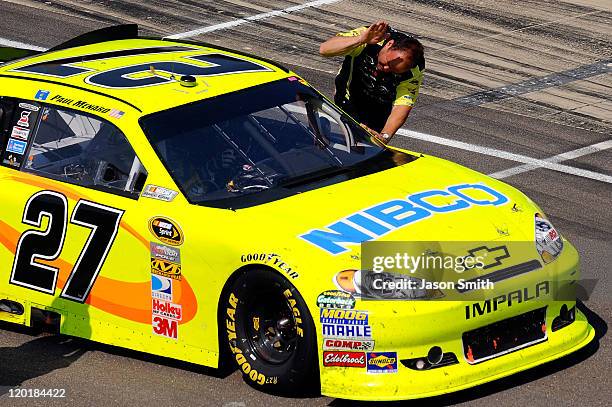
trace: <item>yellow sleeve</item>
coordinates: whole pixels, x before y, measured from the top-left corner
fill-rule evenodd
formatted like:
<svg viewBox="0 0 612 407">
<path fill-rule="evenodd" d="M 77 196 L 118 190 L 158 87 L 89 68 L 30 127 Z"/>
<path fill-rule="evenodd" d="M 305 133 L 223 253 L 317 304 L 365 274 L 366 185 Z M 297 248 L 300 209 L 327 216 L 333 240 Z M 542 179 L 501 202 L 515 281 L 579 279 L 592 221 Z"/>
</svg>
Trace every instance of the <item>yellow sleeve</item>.
<svg viewBox="0 0 612 407">
<path fill-rule="evenodd" d="M 413 77 L 407 80 L 400 82 L 396 89 L 396 98 L 393 105 L 398 106 L 408 106 L 412 107 L 415 105 L 419 92 L 419 90 L 423 80 L 423 76 L 421 72 L 418 67 L 412 69 Z"/>
<path fill-rule="evenodd" d="M 350 37 L 355 37 L 360 35 L 368 28 L 364 26 L 352 30 L 347 32 L 341 32 L 337 34 L 335 35 L 337 36 Z M 358 56 L 365 48 L 367 44 L 362 44 L 351 51 L 350 53 L 346 54 L 346 55 L 354 57 Z"/>
</svg>

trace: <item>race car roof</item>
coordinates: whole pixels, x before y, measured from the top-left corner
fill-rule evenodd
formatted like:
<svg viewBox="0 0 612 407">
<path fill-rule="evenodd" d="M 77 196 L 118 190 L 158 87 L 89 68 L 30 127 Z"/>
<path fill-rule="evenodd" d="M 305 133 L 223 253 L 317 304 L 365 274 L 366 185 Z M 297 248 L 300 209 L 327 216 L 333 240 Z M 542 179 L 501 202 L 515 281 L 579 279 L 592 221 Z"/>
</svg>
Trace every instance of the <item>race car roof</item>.
<svg viewBox="0 0 612 407">
<path fill-rule="evenodd" d="M 200 44 L 178 41 L 138 38 L 109 41 L 63 49 L 54 50 L 6 64 L 0 65 L 0 77 L 22 78 L 39 82 L 42 90 L 49 83 L 58 84 L 106 95 L 124 102 L 146 114 L 159 111 L 203 99 L 288 77 L 292 75 L 289 71 L 272 62 L 231 51 Z"/>
</svg>

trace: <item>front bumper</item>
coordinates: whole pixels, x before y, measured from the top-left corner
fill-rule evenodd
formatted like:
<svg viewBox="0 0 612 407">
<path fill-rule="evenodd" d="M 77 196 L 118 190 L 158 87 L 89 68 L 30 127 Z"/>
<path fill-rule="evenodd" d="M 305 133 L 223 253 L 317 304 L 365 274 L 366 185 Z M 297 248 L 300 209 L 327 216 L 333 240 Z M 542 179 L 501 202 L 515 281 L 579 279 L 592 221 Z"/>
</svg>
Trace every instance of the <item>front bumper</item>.
<svg viewBox="0 0 612 407">
<path fill-rule="evenodd" d="M 399 363 L 397 373 L 379 374 L 369 374 L 353 368 L 323 368 L 321 378 L 322 394 L 332 397 L 358 400 L 385 401 L 421 398 L 454 392 L 498 379 L 542 364 L 571 353 L 585 346 L 594 338 L 595 332 L 581 312 L 577 310 L 576 319 L 573 323 L 555 332 L 550 332 L 546 341 L 476 364 L 470 364 L 463 355 L 462 340 L 441 346 L 445 352 L 454 352 L 460 363 L 430 370 L 418 371 L 406 367 Z M 398 359 L 405 359 L 428 354 L 426 345 L 421 351 L 398 350 Z M 546 321 L 550 327 L 556 311 L 550 306 Z"/>
<path fill-rule="evenodd" d="M 583 313 L 576 309 L 573 295 L 560 299 L 551 295 L 536 295 L 535 288 L 543 281 L 562 282 L 573 284 L 579 279 L 578 256 L 573 246 L 567 244 L 564 254 L 554 263 L 536 271 L 500 282 L 499 287 L 510 299 L 510 293 L 515 293 L 513 305 L 477 315 L 472 314 L 473 301 L 391 301 L 357 301 L 356 309 L 367 309 L 371 331 L 371 336 L 375 346 L 374 351 L 388 357 L 397 354 L 397 370 L 391 369 L 384 373 L 371 373 L 367 368 L 327 366 L 320 364 L 322 393 L 327 396 L 356 400 L 387 401 L 421 398 L 454 392 L 498 379 L 545 363 L 573 352 L 587 345 L 596 335 Z M 532 329 L 525 334 L 526 330 L 516 329 L 519 346 L 479 360 L 470 359 L 464 343 L 465 333 L 474 332 L 470 339 L 475 342 L 488 340 L 493 337 L 487 327 L 500 327 L 502 331 L 510 325 L 503 323 L 535 312 L 544 323 L 545 337 L 540 339 Z M 445 356 L 445 362 L 452 359 L 455 363 L 431 369 L 417 370 L 413 366 L 408 367 L 400 362 L 425 357 L 433 347 L 440 347 Z M 570 323 L 559 323 L 559 316 L 575 308 L 575 319 Z M 537 340 L 520 342 L 521 331 L 528 338 Z M 447 358 L 449 353 L 453 353 L 456 358 Z M 519 294 L 523 300 L 517 301 Z"/>
</svg>

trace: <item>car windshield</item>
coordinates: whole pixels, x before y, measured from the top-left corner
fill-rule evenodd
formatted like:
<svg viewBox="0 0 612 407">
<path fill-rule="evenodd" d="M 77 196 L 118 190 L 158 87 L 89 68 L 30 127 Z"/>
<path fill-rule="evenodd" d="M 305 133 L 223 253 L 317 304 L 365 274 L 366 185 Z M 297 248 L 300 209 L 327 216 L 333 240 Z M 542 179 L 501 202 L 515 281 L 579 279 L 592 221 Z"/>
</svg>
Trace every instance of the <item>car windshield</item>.
<svg viewBox="0 0 612 407">
<path fill-rule="evenodd" d="M 185 195 L 192 203 L 202 203 L 292 186 L 337 175 L 350 170 L 386 150 L 371 141 L 367 132 L 312 89 L 296 78 L 289 78 L 167 110 L 141 119 L 141 124 L 150 142 Z"/>
</svg>

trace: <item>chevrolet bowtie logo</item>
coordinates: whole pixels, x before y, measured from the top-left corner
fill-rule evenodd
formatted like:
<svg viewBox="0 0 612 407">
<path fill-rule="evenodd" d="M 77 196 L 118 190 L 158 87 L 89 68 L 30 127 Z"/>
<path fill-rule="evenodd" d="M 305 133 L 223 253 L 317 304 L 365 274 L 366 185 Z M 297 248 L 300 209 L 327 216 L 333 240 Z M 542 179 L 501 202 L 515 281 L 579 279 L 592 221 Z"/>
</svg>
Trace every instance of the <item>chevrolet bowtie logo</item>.
<svg viewBox="0 0 612 407">
<path fill-rule="evenodd" d="M 472 249 L 468 250 L 469 256 L 475 258 L 482 258 L 482 263 L 485 265 L 481 268 L 484 270 L 501 265 L 504 259 L 509 258 L 510 256 L 508 248 L 504 245 L 491 248 L 486 246 L 482 246 Z"/>
</svg>

